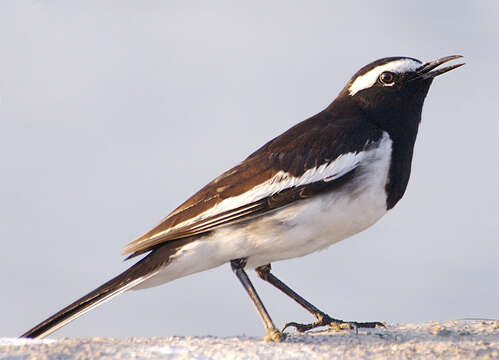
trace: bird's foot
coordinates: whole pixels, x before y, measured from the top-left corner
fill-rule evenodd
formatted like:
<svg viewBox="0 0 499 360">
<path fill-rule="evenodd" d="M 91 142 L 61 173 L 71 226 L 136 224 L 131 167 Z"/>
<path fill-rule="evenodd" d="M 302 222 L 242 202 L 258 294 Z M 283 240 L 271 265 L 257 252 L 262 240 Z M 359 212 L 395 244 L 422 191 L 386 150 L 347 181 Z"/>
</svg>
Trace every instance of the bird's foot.
<svg viewBox="0 0 499 360">
<path fill-rule="evenodd" d="M 287 335 L 274 328 L 267 331 L 266 335 L 264 337 L 264 341 L 271 342 L 282 342 L 285 340 L 286 336 Z"/>
<path fill-rule="evenodd" d="M 337 319 L 332 318 L 328 315 L 324 313 L 319 313 L 315 315 L 318 321 L 308 324 L 302 324 L 294 322 L 289 322 L 285 324 L 281 331 L 283 333 L 289 327 L 295 327 L 296 331 L 301 332 L 305 332 L 315 328 L 324 326 L 328 326 L 334 330 L 344 330 L 355 329 L 356 331 L 360 328 L 368 328 L 385 327 L 385 323 L 381 322 L 363 322 L 345 321 Z"/>
</svg>

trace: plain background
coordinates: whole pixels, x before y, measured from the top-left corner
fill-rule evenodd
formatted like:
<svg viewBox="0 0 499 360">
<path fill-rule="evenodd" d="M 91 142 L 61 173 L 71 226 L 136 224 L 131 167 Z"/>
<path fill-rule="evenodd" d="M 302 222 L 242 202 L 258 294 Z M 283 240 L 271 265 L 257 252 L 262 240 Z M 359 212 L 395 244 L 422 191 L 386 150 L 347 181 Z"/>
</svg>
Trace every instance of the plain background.
<svg viewBox="0 0 499 360">
<path fill-rule="evenodd" d="M 425 103 L 408 192 L 399 204 L 375 226 L 318 254 L 274 264 L 275 273 L 328 314 L 348 320 L 384 320 L 390 322 L 418 322 L 469 317 L 499 318 L 499 244 L 498 77 L 499 1 L 377 2 L 286 1 L 15 1 L 0 2 L 0 269 L 2 276 L 0 303 L 0 336 L 16 336 L 129 266 L 120 257 L 121 246 L 146 231 L 206 183 L 241 160 L 265 142 L 328 105 L 356 70 L 379 57 L 402 55 L 428 60 L 457 53 L 465 56 L 466 66 L 436 79 Z M 263 335 L 263 326 L 228 265 L 153 289 L 125 293 L 69 325 L 52 336 Z M 312 321 L 311 317 L 283 295 L 251 275 L 278 327 L 286 321 Z"/>
</svg>

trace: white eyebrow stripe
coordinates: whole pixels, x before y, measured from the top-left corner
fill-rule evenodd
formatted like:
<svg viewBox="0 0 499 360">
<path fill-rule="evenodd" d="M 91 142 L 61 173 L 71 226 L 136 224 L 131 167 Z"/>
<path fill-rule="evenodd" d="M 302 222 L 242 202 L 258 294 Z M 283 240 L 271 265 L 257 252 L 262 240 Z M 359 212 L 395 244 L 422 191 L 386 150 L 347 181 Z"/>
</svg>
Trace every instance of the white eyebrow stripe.
<svg viewBox="0 0 499 360">
<path fill-rule="evenodd" d="M 421 66 L 422 63 L 412 59 L 399 59 L 376 67 L 372 69 L 366 73 L 356 78 L 353 82 L 348 89 L 350 95 L 352 96 L 361 90 L 369 88 L 375 84 L 379 76 L 382 72 L 388 71 L 396 73 L 408 72 L 409 71 L 414 71 Z"/>
</svg>

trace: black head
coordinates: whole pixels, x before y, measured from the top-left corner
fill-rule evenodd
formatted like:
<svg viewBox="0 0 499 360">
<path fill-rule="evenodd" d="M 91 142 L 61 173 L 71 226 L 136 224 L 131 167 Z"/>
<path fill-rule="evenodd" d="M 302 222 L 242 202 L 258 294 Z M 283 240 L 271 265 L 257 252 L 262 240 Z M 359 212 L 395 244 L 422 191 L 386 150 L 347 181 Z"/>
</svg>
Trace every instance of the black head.
<svg viewBox="0 0 499 360">
<path fill-rule="evenodd" d="M 456 68 L 464 64 L 458 64 L 435 70 L 439 65 L 461 57 L 457 55 L 446 57 L 425 63 L 411 57 L 391 57 L 378 60 L 363 67 L 352 77 L 340 94 L 338 99 L 360 107 L 371 121 L 394 136 L 399 133 L 416 132 L 420 121 L 423 103 L 434 77 Z"/>
</svg>

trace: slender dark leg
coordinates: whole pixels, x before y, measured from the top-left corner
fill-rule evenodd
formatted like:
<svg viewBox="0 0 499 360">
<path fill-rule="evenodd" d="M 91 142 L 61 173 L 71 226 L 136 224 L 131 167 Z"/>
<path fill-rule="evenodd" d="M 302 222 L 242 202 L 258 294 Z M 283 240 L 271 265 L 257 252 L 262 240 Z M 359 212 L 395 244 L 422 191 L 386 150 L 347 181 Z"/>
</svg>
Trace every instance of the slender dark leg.
<svg viewBox="0 0 499 360">
<path fill-rule="evenodd" d="M 309 324 L 301 324 L 294 322 L 290 322 L 285 324 L 282 330 L 282 332 L 289 327 L 295 327 L 300 333 L 321 326 L 329 326 L 335 329 L 346 329 L 369 328 L 381 327 L 386 326 L 380 322 L 359 322 L 345 321 L 332 318 L 328 315 L 317 308 L 295 292 L 271 273 L 271 265 L 268 264 L 255 269 L 260 278 L 268 282 L 283 292 L 294 300 L 309 312 L 315 316 L 317 320 L 316 322 Z"/>
<path fill-rule="evenodd" d="M 266 330 L 266 334 L 264 338 L 265 341 L 282 342 L 285 338 L 284 334 L 279 331 L 275 326 L 257 293 L 252 284 L 249 278 L 244 270 L 246 263 L 246 259 L 237 259 L 231 261 L 231 267 L 234 272 L 244 287 L 257 310 L 264 324 Z"/>
</svg>

